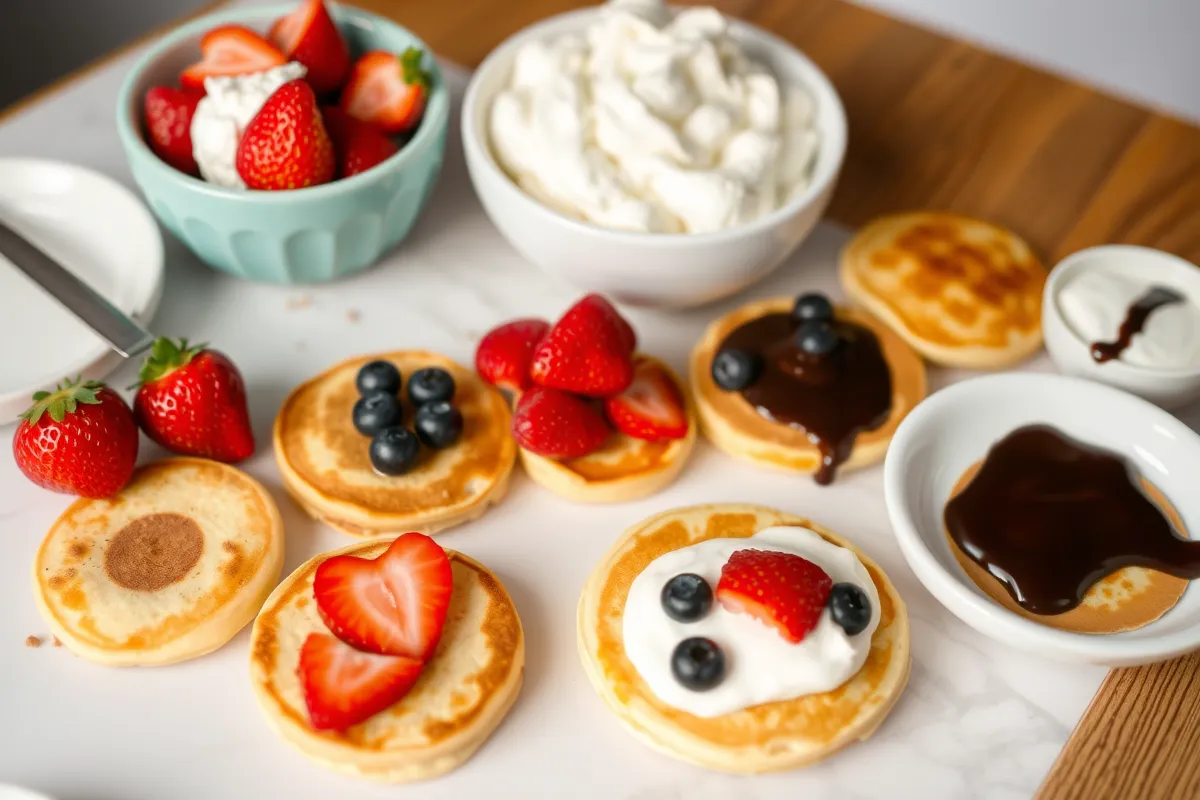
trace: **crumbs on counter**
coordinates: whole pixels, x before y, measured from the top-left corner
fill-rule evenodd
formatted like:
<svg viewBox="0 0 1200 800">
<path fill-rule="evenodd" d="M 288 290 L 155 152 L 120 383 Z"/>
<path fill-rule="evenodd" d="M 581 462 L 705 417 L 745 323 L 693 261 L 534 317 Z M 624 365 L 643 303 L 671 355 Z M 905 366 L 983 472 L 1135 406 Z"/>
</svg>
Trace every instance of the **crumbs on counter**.
<svg viewBox="0 0 1200 800">
<path fill-rule="evenodd" d="M 305 309 L 311 307 L 313 303 L 311 295 L 304 294 L 289 297 L 286 303 L 287 310 L 296 310 Z"/>
<path fill-rule="evenodd" d="M 356 309 L 348 309 L 346 313 L 346 317 L 349 322 L 353 323 L 357 323 L 361 320 L 362 316 L 361 312 Z"/>
<path fill-rule="evenodd" d="M 36 648 L 41 647 L 42 641 L 39 637 L 32 635 L 26 637 L 25 642 L 25 647 Z"/>
<path fill-rule="evenodd" d="M 62 647 L 63 644 L 56 635 L 52 639 L 52 645 L 55 647 Z"/>
</svg>

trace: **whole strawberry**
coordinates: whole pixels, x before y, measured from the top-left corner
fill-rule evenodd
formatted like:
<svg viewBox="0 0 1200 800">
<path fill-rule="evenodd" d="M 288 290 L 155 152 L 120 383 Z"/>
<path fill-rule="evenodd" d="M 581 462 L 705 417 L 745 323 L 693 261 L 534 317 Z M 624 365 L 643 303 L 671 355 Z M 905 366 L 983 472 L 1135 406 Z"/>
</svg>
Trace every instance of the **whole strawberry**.
<svg viewBox="0 0 1200 800">
<path fill-rule="evenodd" d="M 312 88 L 303 80 L 294 80 L 277 89 L 245 128 L 236 155 L 235 164 L 238 173 L 248 188 L 258 190 L 292 190 L 325 183 L 333 179 L 336 166 L 334 149 L 325 127 Z"/>
<path fill-rule="evenodd" d="M 140 385 L 134 403 L 134 412 L 137 422 L 150 438 L 174 453 L 204 457 L 231 463 L 246 459 L 253 454 L 255 445 L 248 412 L 244 382 L 237 368 L 224 354 L 201 345 L 189 347 L 186 338 L 176 342 L 166 338 L 158 338 L 140 373 Z"/>
<path fill-rule="evenodd" d="M 47 489 L 92 498 L 108 497 L 123 488 L 131 477 L 138 452 L 137 427 L 129 407 L 118 394 L 96 381 L 82 382 L 78 380 L 61 382 L 54 392 L 38 392 L 33 397 L 33 406 L 23 415 L 13 438 L 13 452 L 18 467 L 34 483 Z"/>
</svg>

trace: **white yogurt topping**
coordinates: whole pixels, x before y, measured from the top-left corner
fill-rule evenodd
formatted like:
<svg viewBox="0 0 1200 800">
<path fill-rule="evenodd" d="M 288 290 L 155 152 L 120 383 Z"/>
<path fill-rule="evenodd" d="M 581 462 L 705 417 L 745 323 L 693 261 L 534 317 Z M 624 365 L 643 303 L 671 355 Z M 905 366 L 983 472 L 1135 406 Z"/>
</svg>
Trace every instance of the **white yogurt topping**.
<svg viewBox="0 0 1200 800">
<path fill-rule="evenodd" d="M 1083 270 L 1063 283 L 1057 294 L 1057 303 L 1066 323 L 1086 347 L 1097 341 L 1114 342 L 1131 306 L 1156 284 L 1112 269 L 1094 267 Z M 1119 360 L 1132 365 L 1154 369 L 1187 369 L 1200 367 L 1200 308 L 1190 298 L 1181 302 L 1162 306 L 1150 313 L 1141 332 L 1133 336 L 1130 344 L 1119 356 Z M 1177 287 L 1166 287 L 1182 292 Z"/>
<path fill-rule="evenodd" d="M 190 130 L 194 157 L 202 175 L 207 181 L 231 188 L 244 188 L 245 184 L 238 174 L 235 165 L 236 153 L 244 130 L 266 101 L 279 87 L 306 74 L 306 68 L 297 61 L 260 72 L 226 77 L 210 77 L 205 80 L 206 97 L 199 102 L 193 117 Z"/>
<path fill-rule="evenodd" d="M 608 228 L 647 232 L 709 232 L 743 224 L 774 210 L 808 186 L 818 144 L 812 96 L 802 86 L 782 86 L 764 66 L 751 61 L 728 32 L 727 20 L 713 8 L 689 8 L 672 14 L 661 0 L 611 0 L 584 32 L 526 44 L 517 52 L 508 87 L 497 95 L 489 114 L 489 137 L 497 161 L 529 195 L 560 212 Z"/>
<path fill-rule="evenodd" d="M 794 527 L 768 528 L 749 538 L 711 539 L 668 553 L 654 560 L 632 583 L 623 615 L 623 637 L 626 654 L 654 694 L 663 702 L 700 717 L 714 717 L 756 705 L 833 690 L 851 678 L 865 663 L 879 618 L 879 597 L 865 567 L 852 551 L 830 544 L 809 529 Z M 717 600 L 702 619 L 687 624 L 670 619 L 661 606 L 661 591 L 669 579 L 680 573 L 698 573 L 715 591 L 723 566 L 733 552 L 743 549 L 772 550 L 797 554 L 823 568 L 834 583 L 851 582 L 863 589 L 871 602 L 872 616 L 867 629 L 851 637 L 831 619 L 829 609 L 823 610 L 818 626 L 797 645 L 789 642 L 775 629 L 748 615 L 727 611 Z M 678 682 L 671 671 L 671 653 L 680 641 L 695 636 L 709 637 L 724 650 L 726 673 L 722 683 L 705 691 L 690 690 Z"/>
</svg>

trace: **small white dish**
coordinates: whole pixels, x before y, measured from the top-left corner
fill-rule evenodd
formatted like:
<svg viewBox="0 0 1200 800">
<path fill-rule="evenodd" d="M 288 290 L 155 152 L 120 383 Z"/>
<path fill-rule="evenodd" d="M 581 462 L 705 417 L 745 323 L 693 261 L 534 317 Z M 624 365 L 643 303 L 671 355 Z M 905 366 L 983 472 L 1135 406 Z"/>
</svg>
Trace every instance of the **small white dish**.
<svg viewBox="0 0 1200 800">
<path fill-rule="evenodd" d="M 517 50 L 530 41 L 581 31 L 602 11 L 598 6 L 557 15 L 516 33 L 496 48 L 474 72 L 466 92 L 462 112 L 462 137 L 470 178 L 489 218 L 512 245 L 537 267 L 584 290 L 602 292 L 626 304 L 667 308 L 691 307 L 729 296 L 758 281 L 776 269 L 807 237 L 829 203 L 843 162 L 847 139 L 845 110 L 831 82 L 810 59 L 788 43 L 748 23 L 730 18 L 730 31 L 751 57 L 767 65 L 783 82 L 804 85 L 816 100 L 815 125 L 821 139 L 809 188 L 777 210 L 745 225 L 711 233 L 693 234 L 638 233 L 605 229 L 558 213 L 529 196 L 499 167 L 491 151 L 486 125 L 493 100 L 507 82 Z"/>
<path fill-rule="evenodd" d="M 1200 306 L 1200 268 L 1181 258 L 1155 249 L 1129 245 L 1104 245 L 1081 250 L 1065 258 L 1053 268 L 1045 285 L 1042 308 L 1042 324 L 1046 348 L 1052 360 L 1063 373 L 1102 382 L 1136 394 L 1164 408 L 1177 408 L 1200 397 L 1200 369 L 1156 369 L 1129 363 L 1119 358 L 1100 364 L 1090 354 L 1090 342 L 1086 341 L 1070 325 L 1059 302 L 1060 290 L 1082 271 L 1092 269 L 1119 269 L 1149 283 L 1162 284 L 1184 294 L 1190 303 Z"/>
<path fill-rule="evenodd" d="M 1172 610 L 1158 620 L 1137 630 L 1099 636 L 1058 630 L 1022 617 L 996 604 L 974 585 L 957 563 L 944 530 L 943 511 L 955 483 L 969 466 L 984 457 L 992 444 L 1016 428 L 1034 423 L 1046 423 L 1077 439 L 1122 454 L 1169 498 L 1193 536 L 1200 534 L 1200 493 L 1195 492 L 1195 479 L 1200 473 L 1200 436 L 1170 414 L 1138 397 L 1094 382 L 1054 374 L 1006 373 L 965 380 L 938 391 L 916 407 L 899 427 L 889 447 L 884 466 L 885 499 L 892 527 L 907 562 L 930 593 L 964 622 L 998 641 L 1056 660 L 1116 667 L 1137 665 L 1168 659 L 1200 648 L 1200 587 L 1191 587 Z"/>
<path fill-rule="evenodd" d="M 163 245 L 159 229 L 149 212 L 131 192 L 104 175 L 75 165 L 36 159 L 0 158 L 0 219 L 58 260 L 124 312 L 146 324 L 156 311 L 163 285 Z M 103 378 L 122 361 L 100 337 L 0 255 L 0 339 L 8 344 L 0 350 L 0 426 L 14 421 L 29 405 L 32 392 L 51 387 L 66 377 Z"/>
</svg>

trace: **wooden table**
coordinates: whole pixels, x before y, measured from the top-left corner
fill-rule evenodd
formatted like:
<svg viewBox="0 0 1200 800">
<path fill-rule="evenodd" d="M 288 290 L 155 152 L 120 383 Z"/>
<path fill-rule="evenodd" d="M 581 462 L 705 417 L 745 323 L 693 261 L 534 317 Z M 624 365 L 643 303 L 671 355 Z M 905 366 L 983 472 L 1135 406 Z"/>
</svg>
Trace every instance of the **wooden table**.
<svg viewBox="0 0 1200 800">
<path fill-rule="evenodd" d="M 849 115 L 850 145 L 846 164 L 829 216 L 853 227 L 880 213 L 911 208 L 936 208 L 976 215 L 1004 224 L 1024 236 L 1050 264 L 1073 250 L 1100 243 L 1142 243 L 1200 262 L 1200 129 L 960 42 L 838 0 L 716 0 L 717 8 L 765 27 L 799 46 L 833 78 Z M 1164 664 L 1110 673 L 1039 792 L 1040 799 L 1200 798 L 1200 653 Z M 356 4 L 402 21 L 444 57 L 472 67 L 509 33 L 546 16 L 585 4 L 571 0 L 356 0 Z M 5 111 L 0 116 L 57 89 L 56 85 Z"/>
</svg>

